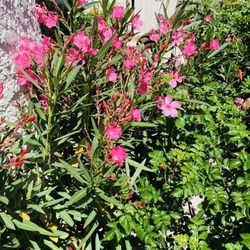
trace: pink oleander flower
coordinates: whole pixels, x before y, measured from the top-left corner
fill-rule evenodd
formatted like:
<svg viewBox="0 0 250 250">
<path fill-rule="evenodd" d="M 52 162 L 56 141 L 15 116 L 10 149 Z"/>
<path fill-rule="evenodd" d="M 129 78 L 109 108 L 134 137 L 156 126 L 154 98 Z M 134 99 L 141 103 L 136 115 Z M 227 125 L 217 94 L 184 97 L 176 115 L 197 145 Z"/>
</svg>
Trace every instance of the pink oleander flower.
<svg viewBox="0 0 250 250">
<path fill-rule="evenodd" d="M 72 65 L 70 66 L 74 67 L 81 62 L 82 66 L 83 65 L 85 64 L 84 55 L 84 54 L 77 50 L 73 48 L 70 48 L 68 51 L 68 53 L 66 57 L 66 64 L 68 65 Z"/>
<path fill-rule="evenodd" d="M 231 42 L 233 38 L 233 35 L 232 34 L 228 34 L 225 40 L 227 42 Z"/>
<path fill-rule="evenodd" d="M 160 38 L 160 35 L 156 30 L 152 29 L 151 32 L 150 37 L 149 35 L 150 40 L 155 41 L 153 42 L 157 42 Z"/>
<path fill-rule="evenodd" d="M 209 48 L 212 50 L 218 50 L 220 48 L 220 44 L 218 39 L 212 39 L 209 44 Z"/>
<path fill-rule="evenodd" d="M 20 54 L 16 56 L 15 59 L 15 63 L 20 67 L 23 69 L 27 69 L 31 67 L 32 65 L 32 63 L 28 55 L 26 54 Z"/>
<path fill-rule="evenodd" d="M 185 56 L 189 56 L 188 57 L 196 54 L 197 47 L 195 43 L 191 42 L 189 42 L 185 44 L 183 49 L 182 51 Z"/>
<path fill-rule="evenodd" d="M 19 86 L 29 86 L 31 85 L 31 81 L 28 79 L 27 78 L 21 71 L 17 70 L 16 73 L 17 71 L 17 82 Z M 28 69 L 25 69 L 26 74 L 27 74 L 33 79 L 36 81 L 37 81 L 37 79 L 32 70 Z"/>
<path fill-rule="evenodd" d="M 236 98 L 235 101 L 234 101 L 237 106 L 238 109 L 241 109 L 243 102 L 244 104 L 244 99 L 242 98 Z"/>
<path fill-rule="evenodd" d="M 122 133 L 122 130 L 120 126 L 116 124 L 108 124 L 110 125 L 106 128 L 105 132 L 105 136 L 106 134 L 108 138 L 110 140 L 115 140 L 119 139 Z"/>
<path fill-rule="evenodd" d="M 119 5 L 115 6 L 114 6 L 112 11 L 112 15 L 115 19 L 120 20 L 121 20 L 124 14 L 125 10 L 126 9 L 122 6 L 117 6 Z"/>
<path fill-rule="evenodd" d="M 88 4 L 88 0 L 79 0 L 79 2 L 83 5 L 84 5 Z"/>
<path fill-rule="evenodd" d="M 185 35 L 185 34 L 184 30 L 179 30 L 181 31 L 174 32 L 172 36 L 172 40 L 171 45 L 173 46 L 177 45 L 175 46 L 180 46 L 182 41 L 183 41 L 183 39 Z"/>
<path fill-rule="evenodd" d="M 46 53 L 50 51 L 51 51 L 51 38 L 44 35 L 43 36 L 42 38 L 41 38 L 39 42 L 40 42 L 41 46 Z"/>
<path fill-rule="evenodd" d="M 117 74 L 115 69 L 113 68 L 112 68 L 108 70 L 107 73 L 107 77 L 109 81 L 114 82 L 117 80 Z"/>
<path fill-rule="evenodd" d="M 112 37 L 113 33 L 112 29 L 110 28 L 106 28 L 108 29 L 103 29 L 101 32 L 101 36 L 104 43 L 105 43 Z"/>
<path fill-rule="evenodd" d="M 104 19 L 100 16 L 97 16 L 98 30 L 99 31 L 101 31 L 108 28 L 108 26 L 105 20 L 102 20 Z"/>
<path fill-rule="evenodd" d="M 153 73 L 152 71 L 148 71 L 150 70 L 146 68 L 141 70 L 140 69 L 139 78 L 140 83 L 147 83 L 152 79 Z"/>
<path fill-rule="evenodd" d="M 206 42 L 203 42 L 201 45 L 202 50 L 203 49 L 206 49 L 208 46 Z"/>
<path fill-rule="evenodd" d="M 153 62 L 157 63 L 159 60 L 159 56 L 156 52 L 155 55 L 154 53 L 152 58 Z"/>
<path fill-rule="evenodd" d="M 132 26 L 135 31 L 139 31 L 140 29 L 143 25 L 143 23 L 140 19 L 140 15 L 138 13 L 137 15 L 133 17 L 132 22 Z"/>
<path fill-rule="evenodd" d="M 0 100 L 3 96 L 3 92 L 4 86 L 3 88 L 3 83 L 0 82 Z"/>
<path fill-rule="evenodd" d="M 138 87 L 138 92 L 141 96 L 142 95 L 148 92 L 149 88 L 149 85 L 146 83 L 140 83 Z"/>
<path fill-rule="evenodd" d="M 122 41 L 120 40 L 119 39 L 117 34 L 114 38 L 112 45 L 115 49 L 120 49 L 122 46 Z"/>
<path fill-rule="evenodd" d="M 56 13 L 52 11 L 48 11 L 48 12 L 47 16 L 44 17 L 43 24 L 49 28 L 51 28 L 55 27 L 59 19 L 59 17 Z"/>
<path fill-rule="evenodd" d="M 132 59 L 128 58 L 125 60 L 124 60 L 123 64 L 125 68 L 129 69 L 130 70 L 136 66 L 136 64 Z"/>
<path fill-rule="evenodd" d="M 36 4 L 36 8 L 35 6 L 37 17 L 38 17 L 38 21 L 39 23 L 43 23 L 46 16 L 46 12 L 45 8 L 43 8 L 38 4 Z"/>
<path fill-rule="evenodd" d="M 173 97 L 170 95 L 169 95 L 164 98 L 165 97 L 160 97 L 158 98 L 159 102 L 158 106 L 157 106 L 162 112 L 165 116 L 176 117 L 177 117 L 178 114 L 177 109 L 180 109 L 181 105 L 180 102 L 176 101 L 172 101 Z"/>
<path fill-rule="evenodd" d="M 92 41 L 90 37 L 84 35 L 84 31 L 80 32 L 74 37 L 74 44 L 85 53 L 90 53 L 91 51 L 91 45 Z"/>
<path fill-rule="evenodd" d="M 161 33 L 166 35 L 167 33 L 168 32 L 172 30 L 172 17 L 170 17 L 167 21 L 165 18 L 162 14 L 158 14 L 158 21 L 160 25 L 160 28 L 159 29 Z"/>
<path fill-rule="evenodd" d="M 133 107 L 132 110 L 132 119 L 137 122 L 141 122 L 141 114 L 140 109 L 137 109 Z"/>
<path fill-rule="evenodd" d="M 39 101 L 42 107 L 44 112 L 48 111 L 47 110 L 47 106 L 48 108 L 49 101 L 46 95 L 42 94 L 40 94 L 40 100 Z"/>
<path fill-rule="evenodd" d="M 119 146 L 115 146 L 112 150 L 110 154 L 111 156 L 111 160 L 113 164 L 117 164 L 116 163 L 121 167 L 122 166 L 124 161 L 127 157 L 127 155 L 126 151 L 123 147 Z"/>
<path fill-rule="evenodd" d="M 204 18 L 204 23 L 207 24 L 212 20 L 212 14 L 208 15 L 205 17 Z"/>
<path fill-rule="evenodd" d="M 172 71 L 174 70 L 170 70 L 169 69 L 168 74 L 172 76 L 172 80 L 170 80 L 169 85 L 173 88 L 175 88 L 177 85 L 177 83 L 181 83 L 182 82 L 184 77 L 177 71 L 177 72 Z"/>
</svg>

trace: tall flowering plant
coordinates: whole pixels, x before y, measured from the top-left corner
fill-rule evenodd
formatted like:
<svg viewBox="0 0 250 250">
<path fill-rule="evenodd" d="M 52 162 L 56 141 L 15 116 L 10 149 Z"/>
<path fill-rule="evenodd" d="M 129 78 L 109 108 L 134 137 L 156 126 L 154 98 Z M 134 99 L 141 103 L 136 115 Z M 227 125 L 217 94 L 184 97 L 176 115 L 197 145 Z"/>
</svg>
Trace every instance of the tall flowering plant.
<svg viewBox="0 0 250 250">
<path fill-rule="evenodd" d="M 20 123 L 24 127 L 21 151 L 11 158 L 2 162 L 1 174 L 5 175 L 7 170 L 15 169 L 15 175 L 5 179 L 7 184 L 1 192 L 0 201 L 5 205 L 0 212 L 0 216 L 6 225 L 5 238 L 9 240 L 9 234 L 13 235 L 11 244 L 17 248 L 44 249 L 80 249 L 91 248 L 100 249 L 101 245 L 108 249 L 115 245 L 128 248 L 141 246 L 152 249 L 163 248 L 172 244 L 173 237 L 168 241 L 166 237 L 170 228 L 173 233 L 179 234 L 177 223 L 182 224 L 180 214 L 174 211 L 181 207 L 180 201 L 171 199 L 179 188 L 171 189 L 170 181 L 181 178 L 177 170 L 178 164 L 175 147 L 179 139 L 176 129 L 182 127 L 183 123 L 182 115 L 188 113 L 186 108 L 196 104 L 208 105 L 192 97 L 185 85 L 195 61 L 221 51 L 221 42 L 215 37 L 208 39 L 197 39 L 196 33 L 192 30 L 193 22 L 182 9 L 173 17 L 167 17 L 166 12 L 157 15 L 158 27 L 152 30 L 146 35 L 147 42 L 143 42 L 143 37 L 135 43 L 133 39 L 143 24 L 138 13 L 127 3 L 126 8 L 113 1 L 103 0 L 95 2 L 80 0 L 64 1 L 64 9 L 60 7 L 56 1 L 49 1 L 54 10 L 49 10 L 45 3 L 36 6 L 38 20 L 46 32 L 38 43 L 24 37 L 20 42 L 17 54 L 14 59 L 19 84 L 28 88 L 30 102 Z M 22 194 L 21 198 L 16 194 L 8 199 L 1 199 L 8 196 L 10 190 L 17 190 Z M 164 204 L 164 198 L 171 200 L 171 204 Z M 189 157 L 183 153 L 180 153 L 180 157 Z M 13 203 L 14 197 L 19 202 Z"/>
</svg>

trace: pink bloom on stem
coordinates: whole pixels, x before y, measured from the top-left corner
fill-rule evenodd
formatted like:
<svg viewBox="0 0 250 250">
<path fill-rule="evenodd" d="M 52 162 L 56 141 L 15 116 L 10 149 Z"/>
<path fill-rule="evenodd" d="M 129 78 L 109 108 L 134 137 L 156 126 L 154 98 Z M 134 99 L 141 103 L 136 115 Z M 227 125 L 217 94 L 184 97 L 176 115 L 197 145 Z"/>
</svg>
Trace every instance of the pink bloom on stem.
<svg viewBox="0 0 250 250">
<path fill-rule="evenodd" d="M 45 25 L 49 28 L 51 28 L 55 27 L 57 22 L 58 22 L 59 18 L 59 17 L 55 12 L 51 11 L 49 11 L 47 15 L 48 16 L 45 16 L 43 23 Z"/>
<path fill-rule="evenodd" d="M 212 14 L 208 15 L 204 18 L 204 23 L 207 24 L 212 20 Z"/>
<path fill-rule="evenodd" d="M 68 53 L 66 57 L 66 64 L 68 65 L 72 65 L 74 67 L 79 63 L 81 62 L 82 66 L 83 65 L 85 64 L 84 55 L 84 54 L 73 48 L 70 48 L 68 51 Z"/>
<path fill-rule="evenodd" d="M 149 35 L 150 40 L 155 41 L 153 42 L 157 42 L 160 38 L 160 35 L 156 30 L 152 29 L 151 32 L 150 37 Z"/>
<path fill-rule="evenodd" d="M 48 111 L 47 110 L 48 105 L 49 101 L 46 95 L 42 94 L 40 96 L 40 100 L 39 101 L 42 107 L 44 112 Z"/>
<path fill-rule="evenodd" d="M 143 23 L 140 19 L 140 15 L 138 13 L 137 15 L 133 17 L 132 22 L 132 26 L 135 31 L 139 31 L 140 29 L 143 25 Z"/>
<path fill-rule="evenodd" d="M 165 97 L 166 98 L 160 97 L 158 98 L 160 102 L 158 105 L 158 108 L 163 111 L 162 112 L 165 116 L 176 117 L 177 117 L 178 114 L 177 109 L 180 109 L 181 105 L 180 102 L 176 101 L 172 101 L 172 99 L 173 99 L 171 95 L 169 95 Z"/>
<path fill-rule="evenodd" d="M 132 110 L 132 119 L 137 122 L 141 122 L 141 114 L 140 109 L 137 109 L 133 107 Z"/>
<path fill-rule="evenodd" d="M 218 50 L 220 48 L 220 44 L 218 39 L 212 39 L 209 44 L 209 48 L 212 50 Z"/>
<path fill-rule="evenodd" d="M 148 89 L 149 87 L 147 83 L 140 83 L 138 87 L 138 92 L 141 96 L 142 95 L 148 92 Z"/>
<path fill-rule="evenodd" d="M 122 41 L 119 40 L 118 36 L 117 34 L 114 38 L 112 45 L 115 49 L 120 49 L 122 46 Z"/>
<path fill-rule="evenodd" d="M 101 31 L 107 28 L 108 26 L 105 20 L 102 20 L 104 19 L 100 16 L 97 16 L 98 30 L 99 31 Z"/>
<path fill-rule="evenodd" d="M 31 81 L 28 79 L 27 78 L 21 71 L 17 70 L 17 77 L 18 77 L 17 81 L 19 86 L 29 86 L 31 85 Z M 27 69 L 25 70 L 26 74 L 28 74 L 33 80 L 37 81 L 37 79 L 33 72 L 29 69 Z"/>
<path fill-rule="evenodd" d="M 105 43 L 112 37 L 113 33 L 112 29 L 111 28 L 107 28 L 103 30 L 102 30 L 101 34 L 103 42 Z"/>
<path fill-rule="evenodd" d="M 181 83 L 182 82 L 184 77 L 177 71 L 177 72 L 172 71 L 174 70 L 170 70 L 169 69 L 168 74 L 172 76 L 172 80 L 170 80 L 169 85 L 173 88 L 175 88 L 177 85 L 177 83 Z"/>
<path fill-rule="evenodd" d="M 160 25 L 160 29 L 159 27 L 161 33 L 163 34 L 167 34 L 167 32 L 172 30 L 172 17 L 170 17 L 167 21 L 165 18 L 162 14 L 158 14 L 158 20 Z"/>
<path fill-rule="evenodd" d="M 106 128 L 105 132 L 105 136 L 106 134 L 108 138 L 110 140 L 115 140 L 119 139 L 122 133 L 122 130 L 120 126 L 116 124 L 111 124 Z"/>
<path fill-rule="evenodd" d="M 241 109 L 242 104 L 244 103 L 244 99 L 242 98 L 236 98 L 235 101 L 234 101 L 237 106 L 238 109 Z"/>
<path fill-rule="evenodd" d="M 88 4 L 88 0 L 79 0 L 79 2 L 83 5 L 84 5 Z"/>
<path fill-rule="evenodd" d="M 231 42 L 233 38 L 233 35 L 229 34 L 228 34 L 225 40 L 227 42 Z"/>
<path fill-rule="evenodd" d="M 3 95 L 3 91 L 4 87 L 3 88 L 3 83 L 0 82 L 0 99 L 1 99 Z"/>
<path fill-rule="evenodd" d="M 117 6 L 119 5 L 115 6 L 114 7 L 112 11 L 112 15 L 115 19 L 120 20 L 121 20 L 124 14 L 125 10 L 126 9 L 122 6 Z"/>
<path fill-rule="evenodd" d="M 183 41 L 183 39 L 185 35 L 185 34 L 184 30 L 179 30 L 181 31 L 174 32 L 172 36 L 172 40 L 171 45 L 173 46 L 177 45 L 175 46 L 180 46 L 182 41 Z"/>
<path fill-rule="evenodd" d="M 23 69 L 26 69 L 31 67 L 32 65 L 32 63 L 28 55 L 24 54 L 20 54 L 16 56 L 15 59 L 15 63 L 20 67 Z"/>
<path fill-rule="evenodd" d="M 197 48 L 196 44 L 192 42 L 189 42 L 185 44 L 182 52 L 183 52 L 184 55 L 189 57 L 190 56 L 195 55 L 196 53 Z"/>
<path fill-rule="evenodd" d="M 145 83 L 149 82 L 152 78 L 153 74 L 151 70 L 150 72 L 146 67 L 146 69 L 142 69 L 139 74 L 139 79 L 140 83 Z"/>
<path fill-rule="evenodd" d="M 109 81 L 114 82 L 117 80 L 117 74 L 114 68 L 110 68 L 112 69 L 109 69 L 107 73 L 107 77 Z"/>
<path fill-rule="evenodd" d="M 157 63 L 159 59 L 159 57 L 157 53 L 153 54 L 153 58 L 152 56 L 153 62 Z"/>
<path fill-rule="evenodd" d="M 111 160 L 113 164 L 117 163 L 120 167 L 122 166 L 124 161 L 127 157 L 127 155 L 126 151 L 123 147 L 117 146 L 115 146 L 112 150 L 110 154 L 111 156 Z"/>
<path fill-rule="evenodd" d="M 40 40 L 40 43 L 42 47 L 45 52 L 49 52 L 51 49 L 51 38 L 44 35 L 43 36 Z"/>
<path fill-rule="evenodd" d="M 206 44 L 208 43 L 204 42 L 201 44 L 201 48 L 204 49 L 206 49 L 208 45 Z"/>
<path fill-rule="evenodd" d="M 79 32 L 74 38 L 74 44 L 85 53 L 87 53 L 91 51 L 91 45 L 92 41 L 89 37 L 84 35 L 84 32 Z"/>
<path fill-rule="evenodd" d="M 132 59 L 128 58 L 123 62 L 124 67 L 130 70 L 136 66 L 136 64 Z"/>
<path fill-rule="evenodd" d="M 46 10 L 43 8 L 38 4 L 36 4 L 36 8 L 35 6 L 37 17 L 38 17 L 38 21 L 39 23 L 43 23 L 45 18 L 46 18 Z"/>
</svg>

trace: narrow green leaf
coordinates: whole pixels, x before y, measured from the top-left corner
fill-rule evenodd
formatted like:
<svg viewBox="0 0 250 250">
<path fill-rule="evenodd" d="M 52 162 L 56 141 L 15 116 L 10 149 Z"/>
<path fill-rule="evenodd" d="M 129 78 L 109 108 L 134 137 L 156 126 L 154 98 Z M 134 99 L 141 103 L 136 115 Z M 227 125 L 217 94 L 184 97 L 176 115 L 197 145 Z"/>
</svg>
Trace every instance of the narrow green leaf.
<svg viewBox="0 0 250 250">
<path fill-rule="evenodd" d="M 67 203 L 67 204 L 71 205 L 79 201 L 85 197 L 87 193 L 87 189 L 86 188 L 81 190 L 80 190 L 75 193 L 70 199 Z"/>
<path fill-rule="evenodd" d="M 92 210 L 92 211 L 89 215 L 84 224 L 83 228 L 85 228 L 93 221 L 96 216 L 96 214 L 97 214 L 95 210 Z"/>
<path fill-rule="evenodd" d="M 9 215 L 3 212 L 2 213 L 1 211 L 0 216 L 2 219 L 7 228 L 14 230 L 15 230 L 15 226 L 12 221 L 12 217 Z"/>
<path fill-rule="evenodd" d="M 58 248 L 54 243 L 48 240 L 45 240 L 43 241 L 45 245 L 49 247 L 50 249 L 55 250 L 62 250 L 62 248 Z"/>
<path fill-rule="evenodd" d="M 62 211 L 58 213 L 61 219 L 63 219 L 69 226 L 73 227 L 74 226 L 74 222 L 69 214 L 64 210 L 65 211 Z"/>
<path fill-rule="evenodd" d="M 131 125 L 133 127 L 158 127 L 158 125 L 153 123 L 145 122 L 132 122 Z"/>
</svg>

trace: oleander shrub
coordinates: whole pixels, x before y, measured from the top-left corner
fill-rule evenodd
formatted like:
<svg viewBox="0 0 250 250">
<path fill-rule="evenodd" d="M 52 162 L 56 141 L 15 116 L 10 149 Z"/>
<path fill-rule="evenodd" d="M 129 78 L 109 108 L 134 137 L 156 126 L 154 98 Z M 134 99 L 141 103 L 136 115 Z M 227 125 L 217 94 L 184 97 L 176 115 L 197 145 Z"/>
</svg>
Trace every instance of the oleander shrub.
<svg viewBox="0 0 250 250">
<path fill-rule="evenodd" d="M 250 103 L 249 52 L 249 1 L 200 1 L 183 3 L 173 17 L 167 17 L 165 7 L 161 14 L 157 15 L 158 27 L 136 43 L 134 38 L 142 24 L 140 17 L 127 2 L 126 9 L 112 1 L 104 0 L 88 3 L 84 0 L 63 1 L 58 4 L 54 1 L 36 7 L 38 19 L 45 35 L 38 43 L 27 38 L 21 39 L 15 59 L 18 83 L 29 90 L 29 106 L 20 108 L 20 119 L 15 125 L 2 120 L 0 136 L 0 205 L 0 249 L 215 249 L 250 249 L 249 218 L 250 197 L 249 112 Z"/>
</svg>

